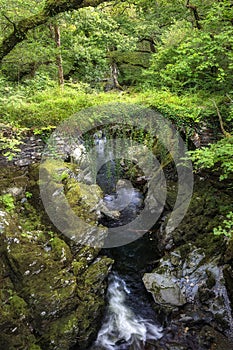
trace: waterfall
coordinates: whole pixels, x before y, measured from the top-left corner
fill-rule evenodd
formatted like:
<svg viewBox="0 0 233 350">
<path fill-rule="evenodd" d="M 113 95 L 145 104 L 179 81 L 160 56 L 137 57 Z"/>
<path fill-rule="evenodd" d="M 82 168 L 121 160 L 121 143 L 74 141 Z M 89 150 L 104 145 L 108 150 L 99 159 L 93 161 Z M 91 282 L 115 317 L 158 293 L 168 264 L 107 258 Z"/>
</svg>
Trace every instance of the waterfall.
<svg viewBox="0 0 233 350">
<path fill-rule="evenodd" d="M 143 350 L 147 341 L 154 341 L 162 337 L 162 329 L 152 320 L 143 318 L 135 313 L 126 303 L 127 294 L 131 293 L 124 280 L 115 273 L 110 276 L 110 280 L 107 293 L 108 304 L 106 314 L 101 328 L 99 332 L 93 348 L 91 349 L 112 350 Z"/>
</svg>

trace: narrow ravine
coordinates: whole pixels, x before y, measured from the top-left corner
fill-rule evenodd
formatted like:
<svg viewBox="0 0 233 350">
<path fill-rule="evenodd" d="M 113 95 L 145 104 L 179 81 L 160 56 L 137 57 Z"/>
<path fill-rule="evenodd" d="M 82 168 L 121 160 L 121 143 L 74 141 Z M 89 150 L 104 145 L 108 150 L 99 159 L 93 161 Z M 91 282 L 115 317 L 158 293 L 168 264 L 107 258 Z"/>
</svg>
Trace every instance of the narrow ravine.
<svg viewBox="0 0 233 350">
<path fill-rule="evenodd" d="M 69 160 L 56 162 L 48 161 L 41 165 L 43 173 L 53 175 L 50 195 L 61 206 L 60 218 L 66 214 L 59 189 L 63 189 L 70 207 L 77 215 L 94 224 L 96 228 L 105 230 L 100 242 L 104 244 L 110 235 L 109 244 L 97 245 L 98 249 L 80 246 L 57 231 L 38 199 L 38 164 L 20 169 L 10 166 L 1 169 L 3 193 L 1 207 L 1 274 L 2 288 L 1 301 L 2 315 L 0 349 L 26 348 L 42 350 L 142 350 L 173 349 L 213 350 L 222 349 L 233 350 L 232 335 L 232 247 L 221 237 L 213 236 L 213 230 L 222 218 L 222 210 L 232 202 L 232 197 L 219 190 L 219 186 L 209 183 L 206 179 L 197 177 L 192 200 L 188 213 L 177 229 L 172 232 L 165 232 L 166 219 L 173 206 L 177 194 L 172 167 L 165 170 L 168 191 L 164 209 L 156 222 L 141 235 L 141 227 L 135 226 L 133 240 L 126 244 L 121 240 L 126 236 L 125 225 L 139 217 L 147 204 L 147 198 L 153 200 L 147 185 L 151 179 L 144 174 L 139 173 L 132 162 L 124 161 L 124 157 L 116 157 L 114 147 L 109 149 L 105 135 L 95 138 L 96 154 L 90 157 L 99 167 L 91 172 L 88 166 L 84 145 L 78 145 L 76 149 L 77 165 Z M 80 150 L 84 150 L 83 163 L 79 163 Z M 152 206 L 152 216 L 157 214 L 157 207 Z M 92 237 L 92 230 L 86 232 L 88 238 Z M 94 173 L 97 183 L 90 182 Z M 58 138 L 58 145 L 67 143 Z M 81 227 L 76 233 L 82 233 Z"/>
<path fill-rule="evenodd" d="M 103 250 L 103 254 L 112 258 L 115 262 L 112 272 L 109 277 L 106 301 L 106 309 L 97 338 L 90 349 L 115 350 L 129 350 L 127 349 L 142 350 L 148 348 L 148 344 L 153 350 L 155 341 L 162 337 L 162 328 L 159 323 L 156 313 L 152 305 L 152 297 L 146 290 L 142 281 L 142 276 L 150 262 L 159 254 L 154 241 L 148 233 L 132 243 L 117 247 Z M 134 187 L 128 180 L 124 178 L 124 171 L 123 167 L 119 169 L 119 164 L 111 160 L 101 168 L 97 175 L 97 182 L 104 192 L 104 203 L 110 211 L 119 211 L 120 214 L 118 218 L 112 218 L 106 217 L 102 218 L 101 222 L 104 226 L 113 227 L 119 227 L 134 219 L 143 207 L 143 194 L 139 189 Z M 104 155 L 104 140 L 102 136 L 101 140 L 96 138 L 96 146 L 97 156 L 101 159 Z"/>
</svg>

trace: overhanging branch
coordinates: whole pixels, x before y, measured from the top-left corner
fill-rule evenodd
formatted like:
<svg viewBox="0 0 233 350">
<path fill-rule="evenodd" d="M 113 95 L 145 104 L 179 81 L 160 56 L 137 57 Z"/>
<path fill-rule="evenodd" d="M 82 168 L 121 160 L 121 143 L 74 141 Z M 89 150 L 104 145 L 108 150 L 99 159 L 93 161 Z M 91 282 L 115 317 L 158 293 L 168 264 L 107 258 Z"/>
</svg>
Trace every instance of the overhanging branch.
<svg viewBox="0 0 233 350">
<path fill-rule="evenodd" d="M 17 23 L 14 23 L 14 30 L 4 39 L 0 45 L 0 63 L 6 55 L 10 53 L 17 44 L 23 41 L 26 37 L 29 30 L 33 29 L 40 25 L 45 24 L 50 18 L 55 16 L 60 13 L 68 11 L 91 6 L 95 7 L 107 0 L 71 0 L 67 1 L 63 0 L 47 0 L 42 10 L 37 14 L 21 20 Z M 112 1 L 108 0 L 106 1 Z"/>
</svg>

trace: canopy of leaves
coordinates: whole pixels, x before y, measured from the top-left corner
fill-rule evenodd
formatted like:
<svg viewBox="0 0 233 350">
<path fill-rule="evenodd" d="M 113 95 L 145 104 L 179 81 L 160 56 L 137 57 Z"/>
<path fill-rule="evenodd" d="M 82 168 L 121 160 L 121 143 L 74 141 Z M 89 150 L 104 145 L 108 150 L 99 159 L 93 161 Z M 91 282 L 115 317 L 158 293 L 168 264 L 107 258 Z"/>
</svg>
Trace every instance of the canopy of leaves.
<svg viewBox="0 0 233 350">
<path fill-rule="evenodd" d="M 185 89 L 205 89 L 209 91 L 230 91 L 232 82 L 231 79 L 233 71 L 233 28 L 232 21 L 233 17 L 232 8 L 229 1 L 219 2 L 212 3 L 212 4 L 201 23 L 201 29 L 193 28 L 190 22 L 183 19 L 178 20 L 165 31 L 161 37 L 161 43 L 158 45 L 156 54 L 153 55 L 150 68 L 146 73 L 152 85 L 163 86 L 168 86 L 172 89 L 177 91 Z"/>
</svg>

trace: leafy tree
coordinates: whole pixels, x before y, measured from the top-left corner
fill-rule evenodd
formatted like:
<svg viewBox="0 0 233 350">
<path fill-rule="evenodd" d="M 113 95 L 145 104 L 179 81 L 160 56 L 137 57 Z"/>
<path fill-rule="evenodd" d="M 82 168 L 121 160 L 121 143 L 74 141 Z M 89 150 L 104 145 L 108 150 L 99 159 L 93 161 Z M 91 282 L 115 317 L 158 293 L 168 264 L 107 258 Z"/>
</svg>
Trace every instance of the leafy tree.
<svg viewBox="0 0 233 350">
<path fill-rule="evenodd" d="M 83 80 L 87 82 L 97 82 L 109 75 L 111 60 L 111 50 L 118 51 L 118 50 L 123 51 L 133 50 L 135 46 L 135 40 L 133 36 L 127 35 L 122 31 L 118 22 L 103 8 L 87 8 L 76 11 L 71 14 L 66 14 L 63 29 L 63 56 L 65 61 L 69 63 L 69 70 L 65 77 L 75 77 L 79 80 Z"/>
<path fill-rule="evenodd" d="M 149 70 L 146 74 L 152 85 L 159 86 L 165 85 L 172 89 L 177 91 L 185 89 L 207 89 L 211 91 L 222 90 L 227 91 L 231 86 L 231 78 L 233 71 L 233 34 L 232 17 L 233 19 L 231 1 L 209 2 L 202 10 L 202 14 L 199 18 L 199 26 L 194 27 L 190 21 L 184 18 L 178 20 L 167 29 L 161 36 L 161 42 L 151 61 L 151 65 Z"/>
<path fill-rule="evenodd" d="M 43 4 L 35 14 L 25 17 L 21 19 L 16 22 L 10 21 L 13 27 L 13 29 L 7 36 L 3 38 L 2 42 L 0 45 L 0 61 L 2 61 L 4 57 L 12 51 L 15 46 L 21 42 L 26 38 L 29 31 L 43 24 L 47 23 L 49 19 L 57 15 L 68 11 L 90 6 L 95 7 L 106 0 L 85 0 L 81 1 L 71 0 L 67 1 L 63 0 L 46 0 Z"/>
</svg>

